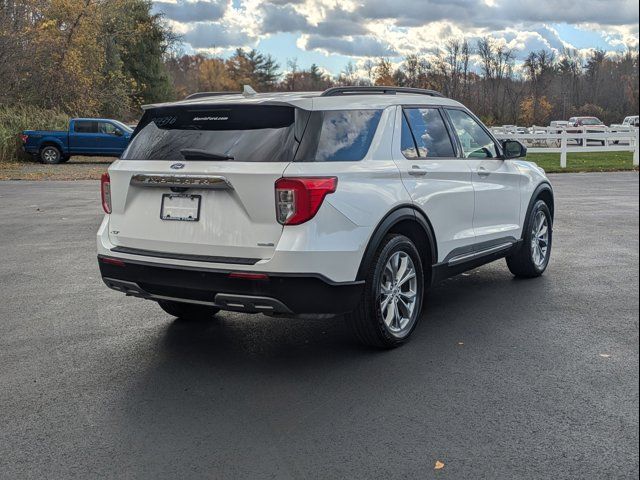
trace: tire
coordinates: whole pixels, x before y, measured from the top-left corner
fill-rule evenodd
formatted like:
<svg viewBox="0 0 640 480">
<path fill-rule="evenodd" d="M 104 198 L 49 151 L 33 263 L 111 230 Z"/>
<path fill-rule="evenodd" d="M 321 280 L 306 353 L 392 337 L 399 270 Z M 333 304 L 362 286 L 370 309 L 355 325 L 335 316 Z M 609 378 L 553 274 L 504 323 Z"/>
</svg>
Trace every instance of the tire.
<svg viewBox="0 0 640 480">
<path fill-rule="evenodd" d="M 517 250 L 506 258 L 507 264 L 510 271 L 514 276 L 524 278 L 533 278 L 542 275 L 549 263 L 551 253 L 553 232 L 552 223 L 552 218 L 547 204 L 542 200 L 537 200 L 534 205 L 527 220 L 523 237 L 523 242 Z"/>
<path fill-rule="evenodd" d="M 40 150 L 39 157 L 39 162 L 46 164 L 59 164 L 63 159 L 61 151 L 55 146 L 51 145 L 46 145 Z"/>
<path fill-rule="evenodd" d="M 601 141 L 601 145 L 604 146 L 606 146 L 606 141 Z"/>
<path fill-rule="evenodd" d="M 400 235 L 392 234 L 384 238 L 367 271 L 365 286 L 359 305 L 354 311 L 346 315 L 346 319 L 358 341 L 366 345 L 381 348 L 394 348 L 406 342 L 418 323 L 422 307 L 424 291 L 424 276 L 420 255 L 410 238 Z M 405 280 L 399 285 L 395 282 Z"/>
<path fill-rule="evenodd" d="M 66 155 L 68 156 L 63 156 L 60 162 L 60 163 L 64 163 L 68 162 L 71 158 L 71 156 Z"/>
<path fill-rule="evenodd" d="M 219 308 L 202 305 L 161 300 L 163 301 L 158 301 L 159 306 L 167 313 L 178 318 L 186 320 L 209 320 L 221 310 Z"/>
</svg>

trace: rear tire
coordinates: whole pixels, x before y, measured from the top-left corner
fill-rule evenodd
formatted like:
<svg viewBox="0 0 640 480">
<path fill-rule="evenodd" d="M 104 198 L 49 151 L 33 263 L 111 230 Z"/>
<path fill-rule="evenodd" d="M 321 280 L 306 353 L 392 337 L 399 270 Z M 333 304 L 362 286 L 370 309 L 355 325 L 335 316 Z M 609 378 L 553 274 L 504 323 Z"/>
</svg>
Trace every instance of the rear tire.
<svg viewBox="0 0 640 480">
<path fill-rule="evenodd" d="M 202 305 L 161 300 L 162 301 L 158 301 L 159 306 L 167 313 L 178 318 L 186 320 L 209 320 L 221 310 L 219 308 Z"/>
<path fill-rule="evenodd" d="M 506 259 L 507 265 L 512 274 L 517 277 L 526 278 L 532 278 L 540 276 L 546 269 L 548 265 L 551 253 L 552 243 L 552 218 L 547 204 L 542 200 L 537 200 L 534 205 L 528 218 L 524 228 L 523 242 L 513 254 L 509 255 Z"/>
<path fill-rule="evenodd" d="M 394 348 L 406 342 L 417 325 L 421 313 L 424 290 L 424 277 L 420 255 L 412 241 L 403 235 L 390 234 L 384 239 L 368 269 L 364 290 L 358 307 L 352 312 L 346 315 L 346 319 L 358 341 L 366 345 L 382 348 Z"/>
<path fill-rule="evenodd" d="M 46 164 L 59 164 L 62 160 L 62 154 L 60 150 L 56 146 L 50 145 L 46 145 L 40 150 L 39 157 L 39 162 Z"/>
</svg>

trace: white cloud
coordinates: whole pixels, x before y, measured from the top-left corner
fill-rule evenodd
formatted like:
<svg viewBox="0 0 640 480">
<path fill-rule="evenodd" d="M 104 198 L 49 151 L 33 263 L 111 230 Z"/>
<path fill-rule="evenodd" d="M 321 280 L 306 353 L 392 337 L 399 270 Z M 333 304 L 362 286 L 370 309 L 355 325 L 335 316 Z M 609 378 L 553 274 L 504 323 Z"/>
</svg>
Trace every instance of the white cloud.
<svg viewBox="0 0 640 480">
<path fill-rule="evenodd" d="M 532 50 L 544 49 L 559 53 L 565 48 L 574 47 L 549 25 L 566 23 L 578 28 L 598 32 L 611 50 L 638 45 L 638 2 L 631 0 L 489 0 L 404 0 L 400 3 L 387 0 L 232 0 L 162 0 L 154 4 L 154 10 L 163 12 L 187 44 L 195 49 L 253 47 L 261 39 L 284 32 L 298 35 L 297 44 L 299 48 L 356 57 L 401 56 L 414 53 L 430 56 L 441 51 L 446 41 L 452 38 L 465 38 L 472 42 L 483 37 L 489 36 L 515 50 L 520 57 Z"/>
</svg>

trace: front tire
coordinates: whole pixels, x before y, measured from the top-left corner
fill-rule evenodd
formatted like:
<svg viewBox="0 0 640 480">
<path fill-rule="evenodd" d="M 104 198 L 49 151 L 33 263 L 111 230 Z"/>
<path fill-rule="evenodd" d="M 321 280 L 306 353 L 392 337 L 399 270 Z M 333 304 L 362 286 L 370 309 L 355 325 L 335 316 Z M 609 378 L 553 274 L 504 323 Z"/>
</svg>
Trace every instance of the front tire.
<svg viewBox="0 0 640 480">
<path fill-rule="evenodd" d="M 158 302 L 159 306 L 167 313 L 175 317 L 186 320 L 192 320 L 196 321 L 203 320 L 209 320 L 221 310 L 219 308 L 202 305 L 162 300 Z"/>
<path fill-rule="evenodd" d="M 526 278 L 531 278 L 540 276 L 546 269 L 548 265 L 550 257 L 552 244 L 552 219 L 550 211 L 546 203 L 542 200 L 537 200 L 534 205 L 528 218 L 525 227 L 523 238 L 523 242 L 517 250 L 506 258 L 507 264 L 511 273 L 517 277 Z"/>
<path fill-rule="evenodd" d="M 412 241 L 403 235 L 390 234 L 384 239 L 368 269 L 364 291 L 358 307 L 346 317 L 356 338 L 363 344 L 380 348 L 394 348 L 406 342 L 417 325 L 421 313 L 424 290 L 424 277 L 420 255 Z"/>
<path fill-rule="evenodd" d="M 42 148 L 39 155 L 39 159 L 41 163 L 48 164 L 59 164 L 62 160 L 62 154 L 60 150 L 55 146 L 51 145 L 47 145 Z"/>
</svg>

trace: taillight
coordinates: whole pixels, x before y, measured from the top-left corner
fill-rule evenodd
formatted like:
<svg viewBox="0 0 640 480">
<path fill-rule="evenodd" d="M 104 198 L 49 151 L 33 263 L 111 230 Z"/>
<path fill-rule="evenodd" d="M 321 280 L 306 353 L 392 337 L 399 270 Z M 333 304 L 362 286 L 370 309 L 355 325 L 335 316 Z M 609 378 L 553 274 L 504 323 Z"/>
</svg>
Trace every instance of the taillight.
<svg viewBox="0 0 640 480">
<path fill-rule="evenodd" d="M 29 137 L 25 134 L 20 134 L 20 138 L 23 144 L 26 144 Z"/>
<path fill-rule="evenodd" d="M 101 194 L 102 206 L 106 214 L 110 214 L 112 210 L 111 199 L 111 194 L 110 177 L 108 173 L 103 173 L 101 177 Z"/>
<path fill-rule="evenodd" d="M 306 178 L 281 178 L 277 180 L 275 184 L 276 204 L 276 211 L 277 221 L 284 225 L 297 225 L 305 222 L 313 218 L 318 211 L 326 195 L 336 192 L 337 182 L 337 177 L 310 177 Z"/>
</svg>

